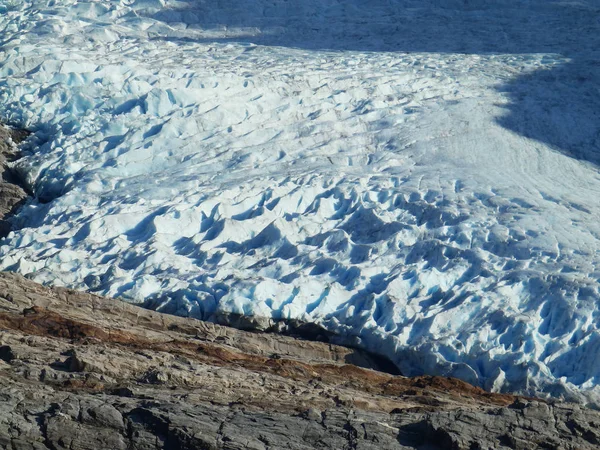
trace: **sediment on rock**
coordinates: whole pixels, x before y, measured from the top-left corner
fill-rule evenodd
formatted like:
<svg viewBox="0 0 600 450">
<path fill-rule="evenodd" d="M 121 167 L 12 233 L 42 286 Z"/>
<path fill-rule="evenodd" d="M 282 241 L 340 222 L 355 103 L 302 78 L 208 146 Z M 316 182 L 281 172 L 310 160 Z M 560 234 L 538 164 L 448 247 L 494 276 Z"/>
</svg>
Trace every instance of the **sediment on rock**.
<svg viewBox="0 0 600 450">
<path fill-rule="evenodd" d="M 242 330 L 283 335 L 305 340 L 327 343 L 333 343 L 354 349 L 354 353 L 346 361 L 360 367 L 368 368 L 394 375 L 402 375 L 398 367 L 388 358 L 382 355 L 367 351 L 357 346 L 348 345 L 344 338 L 315 323 L 304 322 L 292 319 L 282 319 L 278 320 L 262 317 L 253 317 L 221 312 L 214 315 L 211 320 L 218 324 Z"/>
</svg>

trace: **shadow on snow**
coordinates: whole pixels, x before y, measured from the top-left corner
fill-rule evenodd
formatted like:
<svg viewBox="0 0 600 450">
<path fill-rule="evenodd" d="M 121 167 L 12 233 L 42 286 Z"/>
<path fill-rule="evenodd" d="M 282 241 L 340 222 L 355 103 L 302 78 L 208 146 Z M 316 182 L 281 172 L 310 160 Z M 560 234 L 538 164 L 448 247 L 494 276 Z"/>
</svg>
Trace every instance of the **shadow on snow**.
<svg viewBox="0 0 600 450">
<path fill-rule="evenodd" d="M 373 0 L 367 3 L 359 0 L 255 1 L 251 3 L 234 0 L 219 0 L 214 2 L 190 2 L 185 8 L 164 10 L 153 14 L 152 18 L 164 23 L 183 23 L 207 33 L 206 42 L 233 42 L 311 50 L 421 52 L 472 54 L 553 54 L 540 69 L 516 77 L 498 88 L 509 100 L 505 115 L 497 119 L 500 125 L 523 136 L 542 142 L 570 157 L 600 165 L 600 0 L 561 3 L 542 0 Z M 208 37 L 212 30 L 230 37 L 216 38 Z M 162 37 L 158 39 L 187 41 L 191 38 Z"/>
</svg>

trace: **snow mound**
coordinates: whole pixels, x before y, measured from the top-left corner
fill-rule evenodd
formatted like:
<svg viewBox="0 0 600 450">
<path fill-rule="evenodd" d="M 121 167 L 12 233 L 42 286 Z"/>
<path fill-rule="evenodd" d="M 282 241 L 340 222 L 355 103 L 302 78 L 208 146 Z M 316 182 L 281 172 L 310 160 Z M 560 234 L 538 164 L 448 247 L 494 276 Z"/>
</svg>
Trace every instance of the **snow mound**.
<svg viewBox="0 0 600 450">
<path fill-rule="evenodd" d="M 0 1 L 0 117 L 33 129 L 24 158 L 15 165 L 37 196 L 14 220 L 19 229 L 2 241 L 0 269 L 21 272 L 40 282 L 70 286 L 149 305 L 165 312 L 208 319 L 221 312 L 317 322 L 353 343 L 390 356 L 406 375 L 425 373 L 458 377 L 492 390 L 600 401 L 600 314 L 600 179 L 597 167 L 600 146 L 597 50 L 600 42 L 599 2 L 557 3 L 517 0 L 456 2 L 381 0 L 340 2 L 333 0 L 286 1 L 274 0 L 191 2 L 164 0 L 104 1 Z"/>
</svg>

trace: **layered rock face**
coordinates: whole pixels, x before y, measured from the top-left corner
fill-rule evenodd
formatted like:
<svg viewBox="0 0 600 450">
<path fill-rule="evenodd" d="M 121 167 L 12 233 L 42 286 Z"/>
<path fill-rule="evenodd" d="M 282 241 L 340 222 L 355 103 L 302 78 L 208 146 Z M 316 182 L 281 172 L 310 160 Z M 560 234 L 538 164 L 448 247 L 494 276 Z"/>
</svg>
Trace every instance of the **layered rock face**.
<svg viewBox="0 0 600 450">
<path fill-rule="evenodd" d="M 15 158 L 18 154 L 17 145 L 25 137 L 27 133 L 23 131 L 5 128 L 0 125 L 0 237 L 4 237 L 11 231 L 11 227 L 10 223 L 4 220 L 5 216 L 12 214 L 27 198 L 26 192 L 17 184 L 14 176 L 11 171 L 7 168 L 7 162 Z"/>
<path fill-rule="evenodd" d="M 15 274 L 0 273 L 0 449 L 446 449 L 535 448 L 578 449 L 598 448 L 600 444 L 600 413 L 571 404 L 553 404 L 538 400 L 488 393 L 460 381 L 436 377 L 404 378 L 356 366 L 373 366 L 371 355 L 347 348 L 272 334 L 246 332 L 196 320 L 164 315 L 113 300 L 61 288 L 48 289 Z"/>
</svg>

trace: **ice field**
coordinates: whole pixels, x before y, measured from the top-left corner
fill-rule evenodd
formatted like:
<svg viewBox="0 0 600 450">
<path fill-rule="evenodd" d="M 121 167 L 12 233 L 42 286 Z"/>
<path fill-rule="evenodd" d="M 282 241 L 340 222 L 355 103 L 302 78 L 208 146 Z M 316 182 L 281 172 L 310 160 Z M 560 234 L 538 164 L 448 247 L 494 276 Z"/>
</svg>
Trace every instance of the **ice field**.
<svg viewBox="0 0 600 450">
<path fill-rule="evenodd" d="M 534 0 L 250 0 L 146 1 L 0 0 L 0 120 L 35 131 L 25 144 L 25 156 L 14 164 L 36 197 L 13 218 L 16 230 L 0 242 L 0 269 L 20 272 L 40 282 L 77 288 L 142 304 L 165 312 L 209 319 L 219 312 L 312 321 L 340 334 L 346 342 L 388 355 L 406 375 L 425 373 L 458 377 L 488 389 L 567 398 L 600 404 L 600 0 L 564 1 Z"/>
</svg>

